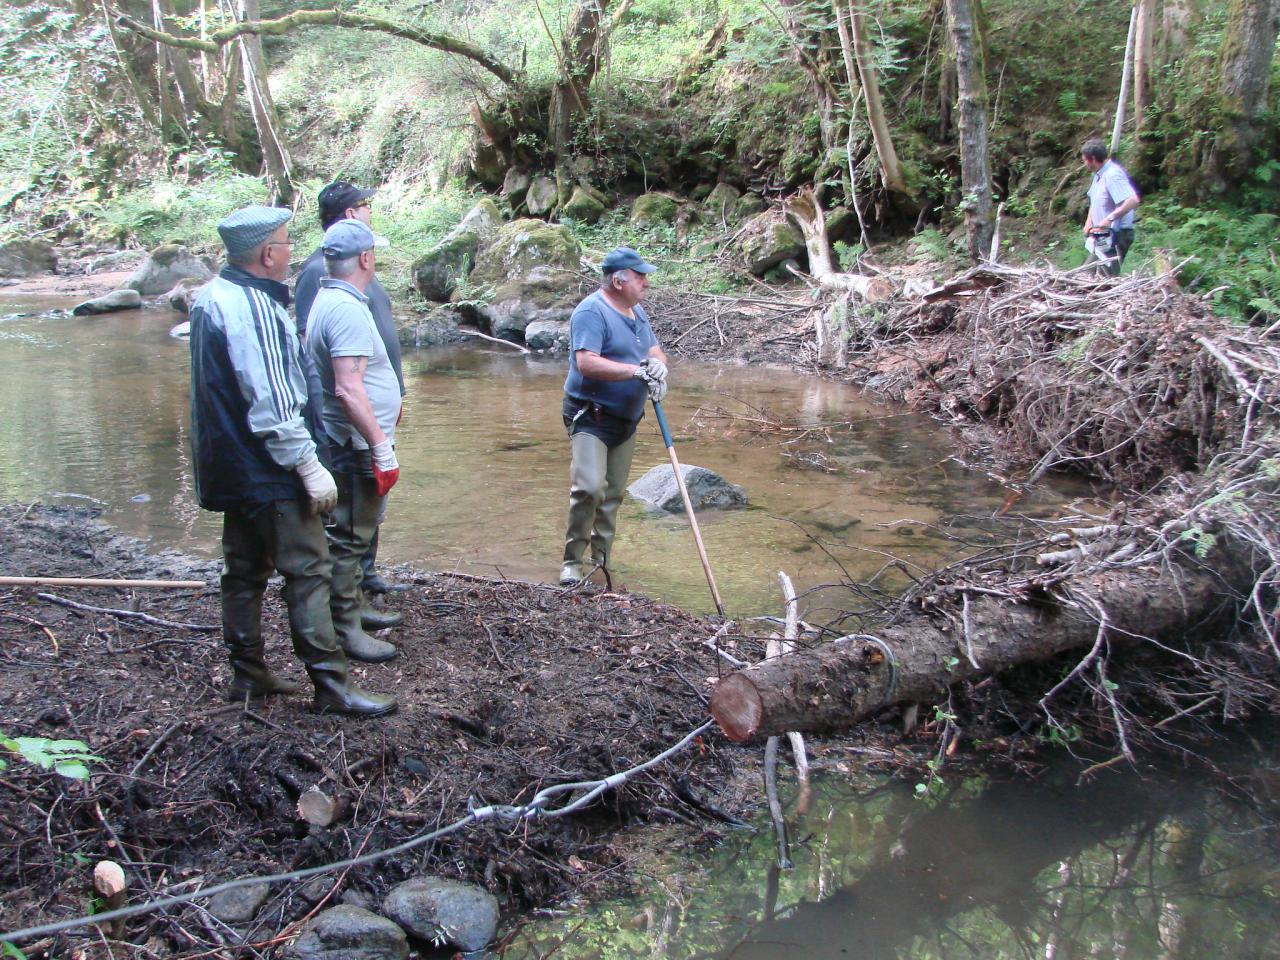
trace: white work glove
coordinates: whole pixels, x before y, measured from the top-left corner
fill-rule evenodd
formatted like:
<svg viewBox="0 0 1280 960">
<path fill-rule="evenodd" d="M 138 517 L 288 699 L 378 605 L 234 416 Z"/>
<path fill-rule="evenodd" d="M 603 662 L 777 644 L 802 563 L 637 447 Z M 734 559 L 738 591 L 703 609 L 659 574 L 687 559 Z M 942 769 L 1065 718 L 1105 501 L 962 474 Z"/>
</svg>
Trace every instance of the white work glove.
<svg viewBox="0 0 1280 960">
<path fill-rule="evenodd" d="M 398 480 L 400 471 L 391 440 L 385 440 L 370 447 L 376 492 L 378 496 L 385 496 Z"/>
<path fill-rule="evenodd" d="M 312 514 L 328 513 L 336 507 L 338 494 L 336 483 L 332 475 L 320 462 L 314 454 L 307 460 L 299 464 L 296 471 L 303 484 L 310 503 L 310 510 Z"/>
<path fill-rule="evenodd" d="M 649 358 L 638 365 L 632 376 L 646 384 L 651 399 L 655 402 L 661 402 L 667 393 L 666 374 L 666 365 L 655 358 Z M 661 377 L 655 375 L 652 371 L 651 365 L 655 365 L 661 373 Z"/>
<path fill-rule="evenodd" d="M 650 375 L 655 379 L 664 382 L 666 381 L 668 373 L 667 365 L 661 360 L 655 357 L 649 357 L 643 362 Z"/>
</svg>

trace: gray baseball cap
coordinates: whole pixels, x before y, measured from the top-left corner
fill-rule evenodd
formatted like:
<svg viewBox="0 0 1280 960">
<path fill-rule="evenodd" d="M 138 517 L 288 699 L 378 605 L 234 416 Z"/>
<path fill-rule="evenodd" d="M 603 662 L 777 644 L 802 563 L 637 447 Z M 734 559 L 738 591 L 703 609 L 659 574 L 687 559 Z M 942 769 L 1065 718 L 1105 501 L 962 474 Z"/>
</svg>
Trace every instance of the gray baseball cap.
<svg viewBox="0 0 1280 960">
<path fill-rule="evenodd" d="M 235 211 L 220 222 L 217 228 L 228 254 L 232 256 L 246 253 L 263 243 L 282 225 L 292 218 L 292 211 L 287 208 L 263 206 L 250 206 Z"/>
<path fill-rule="evenodd" d="M 365 223 L 354 219 L 342 219 L 333 224 L 325 231 L 322 242 L 322 250 L 325 258 L 338 260 L 351 258 L 371 248 L 388 246 L 388 240 L 374 233 Z"/>
</svg>

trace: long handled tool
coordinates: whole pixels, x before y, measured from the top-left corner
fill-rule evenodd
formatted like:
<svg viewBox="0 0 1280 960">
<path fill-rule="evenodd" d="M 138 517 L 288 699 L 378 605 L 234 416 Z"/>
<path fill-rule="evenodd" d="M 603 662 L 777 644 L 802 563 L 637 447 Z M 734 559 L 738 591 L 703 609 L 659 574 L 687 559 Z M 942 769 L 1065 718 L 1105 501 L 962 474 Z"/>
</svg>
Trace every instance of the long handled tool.
<svg viewBox="0 0 1280 960">
<path fill-rule="evenodd" d="M 709 562 L 696 517 L 675 450 L 673 440 L 666 420 L 661 402 L 654 399 L 653 405 L 660 430 L 674 471 L 676 482 L 680 491 L 696 544 L 699 556 L 716 609 L 721 617 L 727 617 Z"/>
</svg>

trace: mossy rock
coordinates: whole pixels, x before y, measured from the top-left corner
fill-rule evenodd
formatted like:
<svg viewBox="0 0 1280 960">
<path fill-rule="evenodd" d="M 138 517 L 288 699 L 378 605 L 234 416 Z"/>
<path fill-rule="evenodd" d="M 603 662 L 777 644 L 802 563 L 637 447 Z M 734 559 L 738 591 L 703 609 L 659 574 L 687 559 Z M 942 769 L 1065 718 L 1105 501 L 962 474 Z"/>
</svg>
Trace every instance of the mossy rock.
<svg viewBox="0 0 1280 960">
<path fill-rule="evenodd" d="M 46 272 L 55 272 L 57 267 L 57 256 L 53 247 L 44 241 L 29 239 L 19 239 L 0 246 L 0 277 L 24 277 Z"/>
<path fill-rule="evenodd" d="M 806 253 L 804 240 L 798 229 L 778 213 L 767 212 L 758 215 L 745 226 L 738 246 L 748 270 L 758 276 L 762 276 L 772 268 L 790 259 L 802 259 Z"/>
<path fill-rule="evenodd" d="M 637 198 L 633 203 L 629 221 L 635 226 L 644 227 L 674 223 L 679 210 L 679 204 L 675 199 L 665 194 L 655 193 L 648 193 Z"/>
<path fill-rule="evenodd" d="M 540 175 L 533 178 L 525 197 L 525 202 L 528 212 L 533 215 L 540 215 L 549 213 L 556 207 L 558 200 L 558 188 L 554 178 L 544 175 Z"/>
<path fill-rule="evenodd" d="M 412 267 L 415 287 L 425 299 L 439 303 L 447 302 L 457 288 L 459 281 L 468 276 L 475 263 L 476 255 L 480 245 L 480 237 L 476 232 L 464 231 L 449 236 L 425 253 Z"/>
<path fill-rule="evenodd" d="M 741 222 L 762 212 L 768 207 L 762 197 L 754 193 L 746 193 L 732 204 L 731 222 Z"/>
<path fill-rule="evenodd" d="M 582 186 L 578 186 L 562 209 L 560 214 L 575 221 L 591 224 L 598 222 L 605 212 L 606 207 L 602 202 L 592 195 Z"/>
<path fill-rule="evenodd" d="M 578 270 L 582 247 L 568 227 L 529 218 L 524 218 L 503 224 L 498 230 L 490 243 L 478 254 L 471 278 L 475 285 L 497 288 L 508 281 L 523 279 L 539 266 L 563 269 L 572 273 Z"/>
<path fill-rule="evenodd" d="M 483 311 L 492 334 L 518 340 L 529 323 L 538 320 L 566 320 L 580 296 L 575 276 L 580 267 L 581 245 L 567 226 L 530 219 L 523 219 L 502 225 L 491 243 L 479 252 L 470 280 L 472 289 L 493 290 Z"/>
<path fill-rule="evenodd" d="M 709 220 L 713 223 L 718 223 L 726 225 L 730 222 L 736 208 L 736 204 L 742 196 L 742 192 L 730 184 L 722 182 L 716 184 L 707 196 L 703 203 L 703 207 Z"/>
</svg>

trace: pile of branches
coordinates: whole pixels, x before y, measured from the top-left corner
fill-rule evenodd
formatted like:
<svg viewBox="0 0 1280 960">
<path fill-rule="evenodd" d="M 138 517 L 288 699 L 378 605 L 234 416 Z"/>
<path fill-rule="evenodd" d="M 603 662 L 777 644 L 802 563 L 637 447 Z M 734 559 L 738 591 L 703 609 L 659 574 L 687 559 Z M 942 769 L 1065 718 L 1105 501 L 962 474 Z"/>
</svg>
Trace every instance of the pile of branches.
<svg viewBox="0 0 1280 960">
<path fill-rule="evenodd" d="M 1221 451 L 1238 448 L 1245 437 L 1256 434 L 1280 372 L 1280 345 L 1212 315 L 1203 299 L 1179 290 L 1175 273 L 1115 279 L 1085 272 L 983 265 L 912 301 L 902 303 L 876 330 L 876 346 L 907 361 L 879 371 L 876 387 L 888 394 L 965 421 L 982 421 L 1000 430 L 999 451 L 1008 461 L 1033 465 L 1027 479 L 1032 483 L 1050 468 L 1070 468 L 1131 489 L 1146 490 L 1174 473 L 1204 469 Z"/>
<path fill-rule="evenodd" d="M 1026 600 L 1040 595 L 1054 604 L 1097 603 L 1089 588 L 1125 571 L 1222 572 L 1222 604 L 1238 613 L 1225 647 L 1186 648 L 1161 662 L 1144 688 L 1172 717 L 1195 705 L 1216 706 L 1223 719 L 1276 699 L 1280 659 L 1276 582 L 1280 570 L 1280 340 L 1212 315 L 1204 300 L 1179 290 L 1176 272 L 1112 279 L 1092 272 L 982 265 L 897 308 L 862 329 L 862 353 L 853 356 L 849 366 L 887 395 L 961 422 L 992 428 L 994 451 L 1006 467 L 1021 473 L 1025 490 L 1051 469 L 1066 469 L 1117 485 L 1116 505 L 1108 517 L 1071 517 L 922 580 L 899 599 L 892 612 L 880 605 L 877 619 L 988 589 Z M 1095 649 L 1070 676 L 1077 690 L 1115 720 L 1122 744 L 1130 712 L 1117 702 L 1100 670 L 1111 642 L 1102 629 Z M 1069 698 L 1049 679 L 1043 707 Z"/>
</svg>

